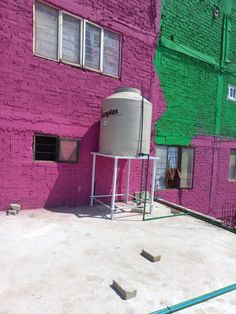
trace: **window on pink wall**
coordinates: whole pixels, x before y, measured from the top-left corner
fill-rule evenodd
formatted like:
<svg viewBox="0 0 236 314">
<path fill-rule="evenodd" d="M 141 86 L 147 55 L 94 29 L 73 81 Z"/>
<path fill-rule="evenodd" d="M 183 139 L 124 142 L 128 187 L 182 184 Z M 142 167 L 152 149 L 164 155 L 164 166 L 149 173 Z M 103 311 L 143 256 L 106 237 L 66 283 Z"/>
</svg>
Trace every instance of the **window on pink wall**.
<svg viewBox="0 0 236 314">
<path fill-rule="evenodd" d="M 85 44 L 85 66 L 89 67 L 90 68 L 98 70 L 100 69 L 101 61 L 101 28 L 94 25 L 90 23 L 86 22 Z"/>
<path fill-rule="evenodd" d="M 62 58 L 63 60 L 77 64 L 81 64 L 81 20 L 67 14 L 63 14 L 63 33 L 62 54 Z"/>
<path fill-rule="evenodd" d="M 53 60 L 58 61 L 99 72 L 117 78 L 120 76 L 121 52 L 121 34 L 105 28 L 65 11 L 37 0 L 35 4 L 34 35 L 34 54 L 38 56 Z"/>
<path fill-rule="evenodd" d="M 44 5 L 39 2 L 36 2 L 35 11 L 35 51 L 38 55 L 46 57 L 52 59 L 58 59 L 58 10 L 55 9 L 49 6 Z"/>
<path fill-rule="evenodd" d="M 104 66 L 104 73 L 114 76 L 119 76 L 119 72 L 120 54 L 120 38 L 119 34 L 105 30 L 104 33 L 104 62 L 103 60 Z"/>
<path fill-rule="evenodd" d="M 230 154 L 229 172 L 229 179 L 232 180 L 236 180 L 236 149 L 231 149 Z"/>
<path fill-rule="evenodd" d="M 156 161 L 156 184 L 159 190 L 175 188 L 178 189 L 191 189 L 193 184 L 194 155 L 194 149 L 190 148 L 169 146 L 164 146 L 160 145 L 156 147 L 156 156 L 160 158 Z"/>
<path fill-rule="evenodd" d="M 76 162 L 77 162 L 78 158 L 78 142 L 77 140 L 65 139 L 60 139 L 59 142 L 59 161 Z"/>
<path fill-rule="evenodd" d="M 47 135 L 43 134 L 36 134 L 34 137 L 34 161 L 44 161 L 65 162 L 69 162 L 73 163 L 78 162 L 79 144 L 79 140 L 75 139 L 64 138 L 60 138 L 56 136 Z"/>
<path fill-rule="evenodd" d="M 57 137 L 53 136 L 37 135 L 35 135 L 34 140 L 34 160 L 49 161 L 57 161 Z"/>
</svg>

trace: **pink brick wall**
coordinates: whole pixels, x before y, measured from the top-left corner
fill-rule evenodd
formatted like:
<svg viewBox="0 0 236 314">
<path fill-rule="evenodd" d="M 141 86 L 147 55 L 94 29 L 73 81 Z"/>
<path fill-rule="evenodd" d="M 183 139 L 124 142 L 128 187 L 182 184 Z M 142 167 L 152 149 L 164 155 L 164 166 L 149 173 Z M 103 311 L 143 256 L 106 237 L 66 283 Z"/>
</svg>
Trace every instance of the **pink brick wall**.
<svg viewBox="0 0 236 314">
<path fill-rule="evenodd" d="M 37 57 L 32 55 L 32 41 L 33 23 L 32 16 L 33 0 L 21 0 L 15 1 L 1 0 L 0 9 L 0 138 L 0 210 L 6 209 L 11 202 L 20 202 L 24 208 L 33 208 L 45 206 L 51 207 L 58 206 L 87 204 L 89 200 L 91 173 L 91 160 L 90 151 L 97 151 L 98 137 L 98 123 L 100 115 L 100 106 L 103 99 L 114 92 L 118 86 L 130 86 L 140 88 L 143 82 L 145 94 L 150 97 L 154 105 L 153 123 L 165 108 L 164 100 L 160 90 L 160 86 L 153 67 L 153 59 L 159 24 L 160 1 L 116 0 L 50 0 L 51 4 L 101 25 L 123 33 L 121 79 L 116 79 L 95 73 Z M 34 133 L 42 133 L 74 138 L 81 138 L 80 160 L 79 164 L 73 164 L 46 162 L 33 162 L 32 142 Z M 108 169 L 97 179 L 97 186 L 103 188 L 108 187 L 111 173 L 110 165 L 104 165 L 104 160 L 99 167 Z M 119 173 L 119 190 L 123 185 L 125 178 L 125 165 L 121 166 Z M 135 175 L 136 164 L 134 165 L 132 175 L 134 179 L 132 190 L 136 190 L 139 180 Z"/>
<path fill-rule="evenodd" d="M 0 210 L 5 210 L 11 202 L 20 202 L 24 208 L 88 205 L 90 191 L 92 158 L 89 152 L 97 150 L 101 101 L 107 96 L 113 93 L 118 86 L 130 86 L 140 88 L 143 82 L 145 94 L 153 102 L 153 124 L 166 108 L 162 92 L 153 65 L 153 60 L 159 25 L 160 1 L 110 0 L 53 0 L 49 2 L 60 8 L 122 33 L 123 37 L 122 50 L 122 72 L 120 80 L 33 56 L 32 51 L 32 32 L 33 28 L 32 13 L 33 2 L 29 0 L 21 0 L 15 1 L 1 0 L 0 7 L 0 158 Z M 198 137 L 192 141 L 195 148 L 194 185 L 192 190 L 175 190 L 157 191 L 158 196 L 209 215 L 220 217 L 223 204 L 226 198 L 231 203 L 235 202 L 235 192 L 236 182 L 229 182 L 228 177 L 230 148 L 236 148 L 236 142 L 218 139 L 214 142 L 213 137 Z M 79 164 L 73 164 L 46 162 L 33 162 L 32 142 L 34 133 L 42 133 L 81 139 Z M 96 178 L 96 192 L 107 193 L 111 187 L 112 163 L 99 159 L 98 164 L 98 174 Z M 131 175 L 131 192 L 139 190 L 140 164 L 133 163 Z M 118 179 L 118 192 L 124 191 L 127 166 L 123 161 L 119 166 Z M 152 133 L 152 146 L 151 153 L 154 154 L 154 138 Z"/>
</svg>

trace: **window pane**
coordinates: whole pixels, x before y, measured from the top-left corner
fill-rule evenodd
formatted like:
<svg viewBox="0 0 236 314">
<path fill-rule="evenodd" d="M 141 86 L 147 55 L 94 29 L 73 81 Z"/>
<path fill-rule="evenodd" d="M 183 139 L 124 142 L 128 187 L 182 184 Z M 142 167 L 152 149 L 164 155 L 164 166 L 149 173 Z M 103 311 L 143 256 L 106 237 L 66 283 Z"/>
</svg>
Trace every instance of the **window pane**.
<svg viewBox="0 0 236 314">
<path fill-rule="evenodd" d="M 85 47 L 85 66 L 91 67 L 91 68 L 99 70 L 100 68 L 100 51 L 101 33 L 101 29 L 95 26 L 88 23 L 86 23 L 86 28 Z"/>
<path fill-rule="evenodd" d="M 229 173 L 229 179 L 234 180 L 236 179 L 236 150 L 234 149 L 232 149 L 230 153 L 230 158 Z"/>
<path fill-rule="evenodd" d="M 65 14 L 63 14 L 63 59 L 70 62 L 76 63 L 80 63 L 80 34 L 81 24 L 80 20 Z"/>
<path fill-rule="evenodd" d="M 60 141 L 59 156 L 59 161 L 63 161 L 76 162 L 77 160 L 78 145 L 78 141 L 76 140 L 72 141 L 74 140 L 61 139 Z"/>
<path fill-rule="evenodd" d="M 157 146 L 156 151 L 156 157 L 160 157 L 159 158 L 156 162 L 156 186 L 157 186 L 159 190 L 164 189 L 166 189 L 166 174 L 167 156 L 167 147 L 165 146 Z"/>
<path fill-rule="evenodd" d="M 181 171 L 180 184 L 180 188 L 190 188 L 192 187 L 193 171 L 193 161 L 194 151 L 193 149 L 183 148 L 182 147 L 181 166 Z"/>
<path fill-rule="evenodd" d="M 58 11 L 53 8 L 37 2 L 36 6 L 35 36 L 36 36 L 35 41 L 35 50 L 37 54 L 50 58 L 54 59 L 58 59 L 58 47 L 57 49 L 58 43 Z"/>
<path fill-rule="evenodd" d="M 180 172 L 178 168 L 178 148 L 176 147 L 168 147 L 167 156 L 167 160 L 166 179 L 166 184 L 168 188 L 179 188 L 180 180 Z"/>
<path fill-rule="evenodd" d="M 168 147 L 168 154 L 167 167 L 170 168 L 177 168 L 178 166 L 178 148 L 176 147 Z"/>
<path fill-rule="evenodd" d="M 231 101 L 236 101 L 236 87 L 232 86 L 228 86 L 228 99 L 233 100 Z"/>
<path fill-rule="evenodd" d="M 35 138 L 35 160 L 54 161 L 56 161 L 57 145 L 57 139 L 56 137 L 50 136 L 36 135 Z"/>
<path fill-rule="evenodd" d="M 103 71 L 104 73 L 118 77 L 119 75 L 119 69 L 120 49 L 120 35 L 113 32 L 112 32 L 105 30 L 104 33 L 104 48 Z"/>
</svg>

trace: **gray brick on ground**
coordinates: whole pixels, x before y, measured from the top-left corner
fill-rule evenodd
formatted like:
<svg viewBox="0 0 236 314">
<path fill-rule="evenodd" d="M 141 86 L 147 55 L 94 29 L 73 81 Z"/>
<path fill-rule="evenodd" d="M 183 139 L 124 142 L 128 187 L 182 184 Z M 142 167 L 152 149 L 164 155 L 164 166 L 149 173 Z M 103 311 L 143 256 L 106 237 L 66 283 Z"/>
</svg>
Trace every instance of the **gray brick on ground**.
<svg viewBox="0 0 236 314">
<path fill-rule="evenodd" d="M 126 280 L 120 278 L 116 280 L 113 280 L 112 287 L 122 299 L 127 300 L 136 297 L 137 291 L 137 290 L 132 287 Z"/>
<path fill-rule="evenodd" d="M 154 252 L 155 251 L 149 250 L 145 250 L 143 249 L 141 253 L 141 255 L 147 259 L 152 262 L 157 262 L 161 260 L 161 256 L 159 253 L 159 255 Z"/>
</svg>

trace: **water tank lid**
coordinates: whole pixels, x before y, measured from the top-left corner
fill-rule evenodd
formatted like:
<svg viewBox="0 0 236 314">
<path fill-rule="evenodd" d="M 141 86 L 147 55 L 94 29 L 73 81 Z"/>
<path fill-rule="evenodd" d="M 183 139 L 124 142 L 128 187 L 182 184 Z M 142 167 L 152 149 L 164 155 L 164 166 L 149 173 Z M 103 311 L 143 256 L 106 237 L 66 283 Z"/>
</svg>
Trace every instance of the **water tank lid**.
<svg viewBox="0 0 236 314">
<path fill-rule="evenodd" d="M 141 93 L 139 89 L 128 87 L 118 87 L 115 91 L 116 93 L 127 92 L 135 93 L 140 95 Z"/>
</svg>

